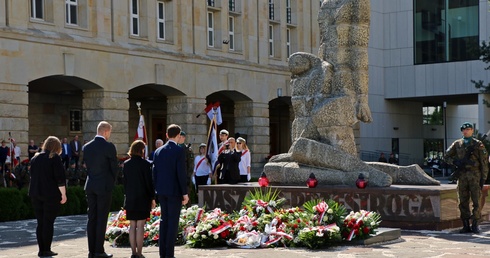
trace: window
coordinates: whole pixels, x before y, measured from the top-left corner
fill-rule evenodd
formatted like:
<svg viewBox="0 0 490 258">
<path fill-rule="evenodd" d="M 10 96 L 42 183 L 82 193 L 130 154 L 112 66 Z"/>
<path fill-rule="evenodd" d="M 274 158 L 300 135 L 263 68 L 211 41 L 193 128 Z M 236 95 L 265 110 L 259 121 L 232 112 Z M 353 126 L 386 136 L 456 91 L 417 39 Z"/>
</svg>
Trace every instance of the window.
<svg viewBox="0 0 490 258">
<path fill-rule="evenodd" d="M 208 17 L 207 21 L 208 21 L 207 27 L 208 37 L 208 47 L 214 47 L 214 17 L 212 12 L 208 12 Z"/>
<path fill-rule="evenodd" d="M 229 50 L 235 50 L 235 42 L 234 44 L 235 38 L 235 21 L 234 17 L 229 16 Z"/>
<path fill-rule="evenodd" d="M 78 0 L 65 0 L 66 10 L 66 24 L 73 25 L 77 25 L 78 23 Z"/>
<path fill-rule="evenodd" d="M 215 7 L 215 1 L 213 0 L 207 0 L 207 5 L 213 7 Z"/>
<path fill-rule="evenodd" d="M 43 20 L 44 18 L 44 4 L 43 0 L 31 0 L 31 18 L 39 19 Z"/>
<path fill-rule="evenodd" d="M 273 25 L 269 25 L 269 55 L 270 57 L 274 57 L 274 27 Z"/>
<path fill-rule="evenodd" d="M 165 3 L 163 2 L 158 2 L 157 13 L 157 30 L 158 39 L 163 40 L 165 40 Z"/>
<path fill-rule="evenodd" d="M 443 125 L 443 107 L 441 106 L 424 106 L 423 109 L 423 124 L 428 125 Z"/>
<path fill-rule="evenodd" d="M 235 12 L 236 8 L 236 5 L 235 0 L 229 0 L 229 11 L 234 12 Z"/>
<path fill-rule="evenodd" d="M 291 0 L 286 0 L 286 11 L 287 19 L 287 23 L 290 24 L 292 23 L 291 8 Z"/>
<path fill-rule="evenodd" d="M 274 20 L 274 0 L 269 0 L 269 20 Z"/>
<path fill-rule="evenodd" d="M 286 42 L 287 58 L 288 56 L 288 59 L 291 54 L 291 30 L 288 28 L 286 31 Z"/>
<path fill-rule="evenodd" d="M 75 109 L 77 110 L 70 110 L 70 131 L 75 132 L 80 132 L 82 127 L 82 121 L 81 110 Z"/>
<path fill-rule="evenodd" d="M 130 21 L 130 27 L 131 35 L 135 36 L 139 36 L 139 0 L 131 0 Z"/>
<path fill-rule="evenodd" d="M 442 0 L 434 0 L 430 1 L 422 0 L 414 0 L 414 6 L 415 13 L 414 16 L 415 64 L 421 64 L 453 61 L 478 60 L 479 56 L 479 0 L 452 1 Z"/>
</svg>

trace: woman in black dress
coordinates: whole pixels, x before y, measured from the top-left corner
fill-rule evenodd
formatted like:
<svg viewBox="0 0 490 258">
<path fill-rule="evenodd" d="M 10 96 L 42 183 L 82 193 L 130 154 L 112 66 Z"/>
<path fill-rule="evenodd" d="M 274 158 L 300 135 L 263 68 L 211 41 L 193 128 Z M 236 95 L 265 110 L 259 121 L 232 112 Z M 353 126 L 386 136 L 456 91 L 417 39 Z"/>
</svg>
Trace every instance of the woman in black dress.
<svg viewBox="0 0 490 258">
<path fill-rule="evenodd" d="M 37 222 L 36 235 L 39 248 L 38 257 L 50 257 L 58 254 L 51 251 L 51 245 L 53 237 L 54 227 L 54 222 L 61 207 L 67 200 L 66 193 L 66 181 L 65 172 L 60 155 L 62 150 L 60 141 L 57 137 L 49 136 L 44 142 L 41 152 L 35 154 L 31 161 L 30 173 L 31 177 L 29 189 L 29 194 Z"/>
<path fill-rule="evenodd" d="M 142 252 L 144 236 L 144 227 L 147 219 L 150 215 L 150 210 L 155 207 L 156 203 L 154 198 L 155 194 L 151 174 L 151 163 L 144 159 L 145 143 L 140 140 L 136 140 L 131 145 L 129 153 L 130 159 L 124 162 L 123 171 L 123 181 L 125 192 L 125 200 L 124 207 L 126 211 L 126 218 L 130 221 L 129 238 L 132 251 L 132 258 L 143 257 Z"/>
</svg>

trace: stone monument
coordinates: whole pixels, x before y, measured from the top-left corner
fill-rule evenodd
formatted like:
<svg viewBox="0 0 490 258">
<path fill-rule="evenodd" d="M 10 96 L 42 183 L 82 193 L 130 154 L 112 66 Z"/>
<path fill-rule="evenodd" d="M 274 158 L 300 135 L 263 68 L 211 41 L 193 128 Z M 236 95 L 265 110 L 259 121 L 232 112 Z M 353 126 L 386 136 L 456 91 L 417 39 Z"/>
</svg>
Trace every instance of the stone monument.
<svg viewBox="0 0 490 258">
<path fill-rule="evenodd" d="M 300 52 L 292 54 L 289 59 L 289 68 L 292 74 L 291 85 L 291 101 L 295 116 L 292 126 L 292 137 L 293 143 L 288 153 L 273 156 L 265 166 L 264 171 L 271 182 L 294 185 L 303 184 L 310 173 L 314 173 L 320 184 L 335 185 L 352 185 L 362 172 L 371 186 L 389 186 L 393 183 L 404 184 L 436 185 L 441 184 L 430 177 L 417 165 L 404 167 L 375 162 L 367 163 L 360 160 L 357 156 L 353 127 L 360 121 L 370 123 L 372 119 L 368 103 L 368 49 L 370 18 L 370 0 L 323 0 L 318 16 L 321 42 L 318 57 L 312 54 Z"/>
</svg>

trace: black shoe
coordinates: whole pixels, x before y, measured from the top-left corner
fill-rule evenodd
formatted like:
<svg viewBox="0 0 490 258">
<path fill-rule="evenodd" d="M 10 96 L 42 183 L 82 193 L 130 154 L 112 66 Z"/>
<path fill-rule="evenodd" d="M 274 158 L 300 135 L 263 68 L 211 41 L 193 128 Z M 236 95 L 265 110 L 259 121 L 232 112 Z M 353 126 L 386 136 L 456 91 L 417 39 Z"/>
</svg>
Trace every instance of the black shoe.
<svg viewBox="0 0 490 258">
<path fill-rule="evenodd" d="M 96 258 L 109 258 L 114 256 L 112 254 L 108 254 L 104 252 L 105 253 L 95 253 L 93 257 Z"/>
<path fill-rule="evenodd" d="M 58 255 L 58 253 L 50 251 L 46 251 L 42 252 L 39 252 L 38 255 L 40 257 L 50 257 Z"/>
<path fill-rule="evenodd" d="M 93 253 L 89 253 L 88 256 L 88 258 L 94 258 L 94 254 Z"/>
</svg>

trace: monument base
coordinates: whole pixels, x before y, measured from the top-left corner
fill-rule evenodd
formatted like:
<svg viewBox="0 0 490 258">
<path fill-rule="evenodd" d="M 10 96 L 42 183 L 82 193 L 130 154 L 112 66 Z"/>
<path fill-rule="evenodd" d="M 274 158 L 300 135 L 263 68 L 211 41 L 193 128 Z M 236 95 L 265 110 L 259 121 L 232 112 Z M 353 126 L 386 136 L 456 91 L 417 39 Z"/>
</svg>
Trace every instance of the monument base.
<svg viewBox="0 0 490 258">
<path fill-rule="evenodd" d="M 430 230 L 440 230 L 462 226 L 459 212 L 456 185 L 424 186 L 400 185 L 393 185 L 389 187 L 376 187 L 361 189 L 349 186 L 320 186 L 316 188 L 310 188 L 299 186 L 271 186 L 272 190 L 280 190 L 280 197 L 287 198 L 284 207 L 301 207 L 304 202 L 314 199 L 332 199 L 344 205 L 349 212 L 362 210 L 375 211 L 381 215 L 382 222 L 380 226 L 417 230 L 421 229 Z M 199 206 L 209 209 L 220 208 L 228 212 L 241 210 L 243 201 L 248 192 L 260 187 L 255 182 L 232 185 L 223 184 L 199 186 Z M 482 196 L 482 221 L 490 221 L 490 199 L 487 198 L 490 186 L 485 185 Z"/>
</svg>

